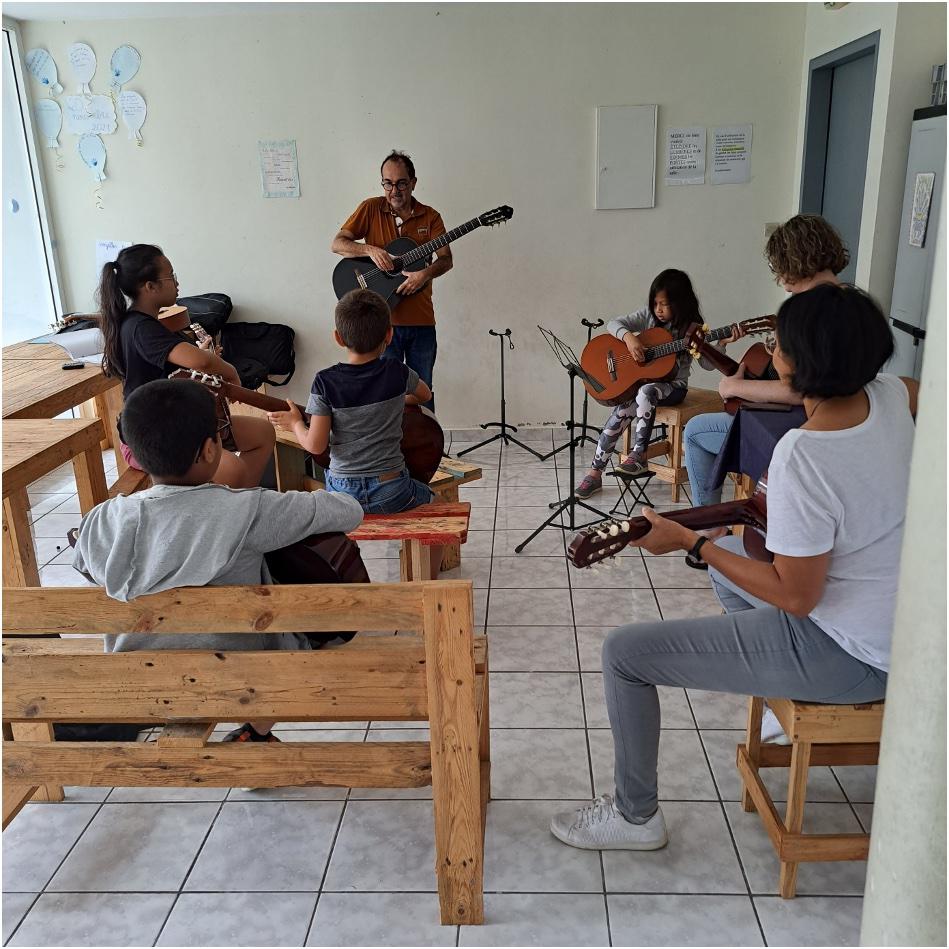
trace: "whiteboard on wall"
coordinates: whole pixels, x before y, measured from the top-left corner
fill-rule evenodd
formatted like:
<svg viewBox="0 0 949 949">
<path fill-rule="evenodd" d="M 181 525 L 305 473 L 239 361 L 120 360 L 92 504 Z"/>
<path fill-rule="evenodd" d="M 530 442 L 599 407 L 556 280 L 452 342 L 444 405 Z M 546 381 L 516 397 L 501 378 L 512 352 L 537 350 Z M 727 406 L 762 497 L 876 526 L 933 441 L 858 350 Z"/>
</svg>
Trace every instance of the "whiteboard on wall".
<svg viewBox="0 0 949 949">
<path fill-rule="evenodd" d="M 651 208 L 655 206 L 656 139 L 657 133 L 657 105 L 596 107 L 596 164 L 595 209 Z"/>
</svg>

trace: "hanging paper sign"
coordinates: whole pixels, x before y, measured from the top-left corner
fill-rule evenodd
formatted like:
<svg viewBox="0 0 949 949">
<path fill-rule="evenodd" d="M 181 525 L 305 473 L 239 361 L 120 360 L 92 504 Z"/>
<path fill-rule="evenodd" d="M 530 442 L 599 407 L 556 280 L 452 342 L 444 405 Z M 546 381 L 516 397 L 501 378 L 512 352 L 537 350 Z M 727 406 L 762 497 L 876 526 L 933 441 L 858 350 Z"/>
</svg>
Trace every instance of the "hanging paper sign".
<svg viewBox="0 0 949 949">
<path fill-rule="evenodd" d="M 145 100 L 139 93 L 132 91 L 124 91 L 118 96 L 119 107 L 124 123 L 129 131 L 129 139 L 141 142 L 142 138 L 140 130 L 146 119 L 147 108 Z"/>
<path fill-rule="evenodd" d="M 141 63 L 141 56 L 137 49 L 126 44 L 117 48 L 112 54 L 110 66 L 112 78 L 111 85 L 116 92 L 120 91 L 123 85 L 127 84 L 138 73 Z"/>
<path fill-rule="evenodd" d="M 37 102 L 34 109 L 37 123 L 41 133 L 47 140 L 47 147 L 56 149 L 59 145 L 58 136 L 62 127 L 63 118 L 61 109 L 58 103 L 52 99 L 45 99 Z"/>
<path fill-rule="evenodd" d="M 115 132 L 117 127 L 115 107 L 111 97 L 103 95 L 94 95 L 90 96 L 66 96 L 65 101 L 65 120 L 67 133 L 81 135 L 90 133 L 95 134 L 110 134 Z"/>
<path fill-rule="evenodd" d="M 104 171 L 106 160 L 106 150 L 104 144 L 99 136 L 95 134 L 85 134 L 78 141 L 78 151 L 83 161 L 93 172 L 96 181 L 103 181 L 106 177 Z"/>
<path fill-rule="evenodd" d="M 26 62 L 28 70 L 35 79 L 50 90 L 50 95 L 60 94 L 64 91 L 62 86 L 58 81 L 57 68 L 55 62 L 47 50 L 39 47 L 28 52 L 26 56 Z"/>
<path fill-rule="evenodd" d="M 74 78 L 79 84 L 78 93 L 92 95 L 90 83 L 96 71 L 97 63 L 94 51 L 87 44 L 77 43 L 71 45 L 68 50 L 68 57 Z"/>
</svg>

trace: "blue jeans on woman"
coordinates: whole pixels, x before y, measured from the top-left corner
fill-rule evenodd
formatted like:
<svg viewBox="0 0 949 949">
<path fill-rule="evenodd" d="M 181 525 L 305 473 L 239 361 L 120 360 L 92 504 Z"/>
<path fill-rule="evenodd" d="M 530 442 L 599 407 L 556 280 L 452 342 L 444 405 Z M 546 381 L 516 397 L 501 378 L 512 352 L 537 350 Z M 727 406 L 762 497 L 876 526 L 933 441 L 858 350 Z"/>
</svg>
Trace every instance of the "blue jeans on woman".
<svg viewBox="0 0 949 949">
<path fill-rule="evenodd" d="M 435 496 L 428 486 L 412 479 L 404 468 L 398 477 L 382 480 L 377 477 L 338 477 L 326 472 L 325 477 L 326 491 L 345 493 L 355 498 L 361 505 L 366 514 L 387 514 L 403 512 L 432 501 Z"/>
<path fill-rule="evenodd" d="M 694 507 L 720 503 L 722 495 L 722 486 L 714 487 L 710 484 L 712 471 L 716 458 L 724 443 L 733 420 L 732 416 L 725 412 L 698 415 L 689 420 L 684 430 L 685 462 L 688 471 Z"/>
<path fill-rule="evenodd" d="M 436 326 L 393 326 L 393 340 L 382 353 L 382 358 L 396 359 L 404 363 L 417 372 L 420 378 L 433 390 L 433 369 L 437 353 Z M 434 396 L 429 402 L 423 404 L 434 413 Z"/>
</svg>

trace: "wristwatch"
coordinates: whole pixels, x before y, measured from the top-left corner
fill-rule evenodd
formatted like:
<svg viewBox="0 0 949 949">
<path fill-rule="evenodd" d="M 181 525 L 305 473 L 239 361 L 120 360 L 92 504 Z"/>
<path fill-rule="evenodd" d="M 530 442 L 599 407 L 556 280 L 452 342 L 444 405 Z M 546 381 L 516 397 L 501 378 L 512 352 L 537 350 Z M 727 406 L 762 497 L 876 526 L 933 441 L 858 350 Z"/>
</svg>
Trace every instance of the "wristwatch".
<svg viewBox="0 0 949 949">
<path fill-rule="evenodd" d="M 700 536 L 696 542 L 686 555 L 686 560 L 695 565 L 703 563 L 701 555 L 701 550 L 703 546 L 709 539 L 705 536 Z"/>
</svg>

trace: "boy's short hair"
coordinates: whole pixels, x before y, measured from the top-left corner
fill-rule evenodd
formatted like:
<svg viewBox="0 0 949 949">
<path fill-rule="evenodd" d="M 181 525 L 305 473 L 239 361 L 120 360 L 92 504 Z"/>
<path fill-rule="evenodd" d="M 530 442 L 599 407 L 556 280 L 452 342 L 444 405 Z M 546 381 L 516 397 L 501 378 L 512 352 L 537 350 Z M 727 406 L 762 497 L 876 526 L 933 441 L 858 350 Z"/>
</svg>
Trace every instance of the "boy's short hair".
<svg viewBox="0 0 949 949">
<path fill-rule="evenodd" d="M 217 416 L 214 396 L 203 384 L 189 380 L 165 380 L 151 381 L 136 389 L 126 401 L 121 414 L 122 437 L 137 461 L 148 474 L 160 477 L 183 477 L 190 469 L 206 439 L 217 437 Z"/>
<path fill-rule="evenodd" d="M 391 315 L 387 302 L 378 294 L 368 289 L 357 289 L 345 294 L 338 302 L 335 312 L 335 321 L 336 329 L 347 348 L 359 354 L 369 353 L 383 344 L 391 324 Z"/>
<path fill-rule="evenodd" d="M 820 215 L 799 214 L 776 228 L 767 241 L 764 255 L 773 274 L 778 278 L 787 278 L 793 281 L 806 280 L 825 270 L 829 270 L 836 275 L 843 271 L 849 263 L 850 256 L 837 231 Z"/>
<path fill-rule="evenodd" d="M 777 336 L 781 350 L 794 367 L 790 383 L 802 396 L 827 398 L 852 395 L 873 380 L 894 351 L 894 341 L 887 319 L 876 302 L 866 293 L 853 286 L 824 284 L 792 296 L 782 304 L 777 315 Z"/>
</svg>

